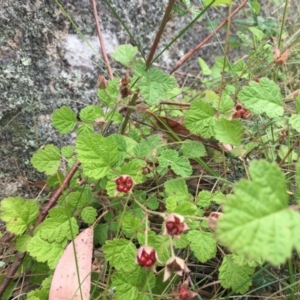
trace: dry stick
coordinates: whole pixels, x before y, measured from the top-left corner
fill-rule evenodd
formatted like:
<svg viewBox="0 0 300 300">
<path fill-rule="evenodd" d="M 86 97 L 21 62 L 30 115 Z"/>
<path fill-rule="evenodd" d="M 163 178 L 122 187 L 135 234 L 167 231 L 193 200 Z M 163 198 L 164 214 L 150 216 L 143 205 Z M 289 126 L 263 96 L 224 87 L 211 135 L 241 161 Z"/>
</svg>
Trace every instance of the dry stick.
<svg viewBox="0 0 300 300">
<path fill-rule="evenodd" d="M 171 74 L 177 70 L 179 68 L 192 56 L 202 47 L 222 28 L 228 21 L 230 19 L 240 11 L 246 4 L 248 0 L 244 0 L 232 13 L 231 15 L 222 21 L 216 29 L 203 40 L 195 47 L 182 57 L 177 63 L 170 73 Z"/>
<path fill-rule="evenodd" d="M 66 189 L 69 185 L 69 183 L 71 179 L 77 170 L 80 164 L 77 160 L 70 170 L 59 188 L 57 188 L 49 200 L 49 201 L 43 208 L 40 212 L 34 226 L 34 228 L 32 231 L 45 219 L 50 209 L 55 206 L 64 189 Z M 25 256 L 25 253 L 19 253 L 21 252 L 17 253 L 14 261 L 7 271 L 5 277 L 0 286 L 0 300 L 8 285 L 18 269 L 22 262 Z M 9 237 L 14 239 L 14 235 L 10 235 Z"/>
<path fill-rule="evenodd" d="M 279 164 L 279 167 L 281 167 L 287 158 L 290 154 L 300 141 L 300 135 L 295 142 L 293 144 L 286 154 L 282 159 Z"/>
<path fill-rule="evenodd" d="M 103 38 L 99 23 L 99 20 L 97 12 L 96 1 L 94 0 L 92 0 L 93 12 L 94 17 L 97 31 L 98 39 L 99 37 L 100 46 L 103 58 L 105 62 L 110 79 L 113 79 L 113 74 L 112 70 L 110 66 L 110 63 L 107 56 L 106 52 Z"/>
<path fill-rule="evenodd" d="M 170 15 L 172 11 L 172 8 L 175 2 L 175 0 L 169 0 L 169 2 L 166 8 L 165 13 L 154 41 L 151 47 L 149 55 L 147 59 L 146 66 L 147 70 L 150 66 L 153 58 L 159 42 L 164 31 L 166 25 L 170 18 Z"/>
</svg>

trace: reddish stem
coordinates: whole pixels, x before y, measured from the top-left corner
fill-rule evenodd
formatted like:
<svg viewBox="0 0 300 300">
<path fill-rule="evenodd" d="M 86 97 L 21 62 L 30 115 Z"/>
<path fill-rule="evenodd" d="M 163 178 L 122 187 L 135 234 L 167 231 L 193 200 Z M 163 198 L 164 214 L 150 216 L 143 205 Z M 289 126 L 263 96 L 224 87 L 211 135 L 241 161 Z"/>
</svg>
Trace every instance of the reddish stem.
<svg viewBox="0 0 300 300">
<path fill-rule="evenodd" d="M 174 73 L 178 68 L 179 68 L 192 56 L 202 47 L 222 28 L 225 24 L 245 6 L 248 0 L 244 0 L 232 13 L 232 14 L 221 22 L 215 30 L 211 33 L 195 47 L 186 54 L 179 60 L 175 66 L 171 71 L 170 74 Z"/>
</svg>

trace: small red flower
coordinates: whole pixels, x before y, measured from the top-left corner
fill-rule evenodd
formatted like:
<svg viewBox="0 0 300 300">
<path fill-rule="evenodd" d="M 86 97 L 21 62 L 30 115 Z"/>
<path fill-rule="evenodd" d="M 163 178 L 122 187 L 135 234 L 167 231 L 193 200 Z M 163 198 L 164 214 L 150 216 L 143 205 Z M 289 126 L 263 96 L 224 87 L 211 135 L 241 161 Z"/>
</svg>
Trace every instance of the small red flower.
<svg viewBox="0 0 300 300">
<path fill-rule="evenodd" d="M 170 235 L 175 237 L 179 237 L 181 233 L 189 229 L 189 228 L 185 222 L 184 221 L 184 217 L 178 214 L 173 213 L 169 215 L 168 215 L 165 221 L 163 235 Z"/>
<path fill-rule="evenodd" d="M 250 111 L 243 107 L 242 104 L 238 103 L 233 110 L 233 112 L 230 118 L 231 119 L 236 119 L 240 118 L 244 119 L 248 119 L 252 116 L 251 115 Z"/>
<path fill-rule="evenodd" d="M 122 175 L 116 179 L 115 182 L 117 186 L 116 188 L 116 192 L 121 192 L 126 193 L 130 192 L 133 186 L 133 181 L 131 177 L 127 175 Z"/>
<path fill-rule="evenodd" d="M 156 250 L 155 249 L 149 246 L 143 246 L 139 248 L 136 254 L 136 263 L 138 263 L 141 267 L 150 268 L 154 270 L 155 270 L 155 264 L 158 260 L 159 263 L 159 261 Z"/>
<path fill-rule="evenodd" d="M 197 293 L 189 290 L 189 284 L 190 278 L 189 276 L 186 280 L 181 283 L 180 282 L 177 289 L 178 297 L 175 299 L 182 300 L 190 300 L 194 299 L 194 297 L 198 295 Z"/>
</svg>

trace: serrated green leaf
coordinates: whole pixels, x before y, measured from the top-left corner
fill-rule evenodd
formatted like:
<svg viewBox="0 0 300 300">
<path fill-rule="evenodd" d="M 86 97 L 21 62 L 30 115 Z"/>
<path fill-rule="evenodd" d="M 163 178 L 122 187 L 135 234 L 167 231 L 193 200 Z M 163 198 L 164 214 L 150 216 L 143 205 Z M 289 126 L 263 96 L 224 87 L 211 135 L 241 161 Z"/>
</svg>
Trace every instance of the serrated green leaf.
<svg viewBox="0 0 300 300">
<path fill-rule="evenodd" d="M 35 221 L 39 211 L 39 207 L 37 203 L 33 200 L 25 200 L 20 197 L 8 197 L 1 200 L 0 205 L 0 219 L 6 222 L 6 229 L 12 233 L 19 235 L 23 234 Z"/>
<path fill-rule="evenodd" d="M 77 129 L 77 135 L 86 134 L 92 133 L 94 130 L 93 126 L 90 124 L 80 124 Z"/>
<path fill-rule="evenodd" d="M 190 247 L 199 261 L 203 263 L 216 256 L 216 240 L 213 234 L 209 232 L 205 232 L 197 230 L 190 230 L 187 234 L 187 239 L 191 242 Z"/>
<path fill-rule="evenodd" d="M 300 132 L 300 114 L 293 114 L 289 119 L 289 123 L 293 129 L 294 129 L 298 132 Z"/>
<path fill-rule="evenodd" d="M 198 61 L 199 65 L 202 71 L 203 75 L 211 75 L 211 71 L 210 69 L 204 60 L 200 57 L 199 56 Z"/>
<path fill-rule="evenodd" d="M 173 171 L 178 175 L 179 175 L 184 178 L 190 176 L 192 173 L 192 168 L 189 161 L 186 157 L 180 156 L 179 155 L 177 151 L 171 149 L 167 149 L 162 151 L 158 159 L 159 163 L 159 167 L 157 168 L 158 172 L 165 170 L 170 166 Z"/>
<path fill-rule="evenodd" d="M 110 54 L 114 59 L 115 60 L 119 62 L 125 66 L 128 66 L 130 63 L 134 58 L 138 51 L 138 48 L 133 46 L 129 44 L 125 44 L 117 47 L 116 47 L 114 52 Z"/>
<path fill-rule="evenodd" d="M 61 134 L 65 134 L 71 132 L 75 127 L 77 123 L 77 119 L 75 114 L 69 107 L 63 106 L 59 109 L 55 110 L 52 116 L 52 121 L 53 125 Z"/>
<path fill-rule="evenodd" d="M 235 145 L 240 145 L 243 134 L 243 125 L 237 120 L 233 120 L 219 119 L 221 120 L 216 120 L 214 129 L 215 133 L 215 137 L 222 143 L 230 144 Z"/>
<path fill-rule="evenodd" d="M 177 206 L 173 212 L 177 213 L 184 216 L 186 215 L 191 216 L 193 216 L 197 214 L 197 206 L 192 203 L 187 201 L 183 201 L 185 202 L 182 202 Z"/>
<path fill-rule="evenodd" d="M 108 224 L 106 223 L 101 223 L 103 224 L 98 224 L 95 226 L 94 233 L 94 243 L 95 245 L 100 244 L 104 244 L 108 238 Z"/>
<path fill-rule="evenodd" d="M 143 170 L 143 166 L 144 168 L 146 166 L 146 162 L 142 160 L 136 159 L 132 159 L 127 163 L 123 165 L 120 171 L 121 174 L 125 174 L 128 175 L 133 178 L 136 184 L 142 183 L 145 179 L 144 175 L 142 174 Z"/>
<path fill-rule="evenodd" d="M 232 252 L 239 251 L 239 253 L 253 259 L 262 258 L 270 262 L 275 265 L 282 263 L 290 256 L 293 248 L 299 249 L 300 245 L 299 240 L 300 217 L 298 213 L 288 208 L 288 196 L 286 192 L 287 189 L 284 176 L 278 166 L 264 161 L 254 161 L 250 163 L 249 172 L 251 177 L 251 181 L 242 180 L 235 185 L 235 195 L 233 196 L 223 204 L 223 210 L 224 214 L 218 222 L 217 232 L 217 236 L 221 243 L 229 248 Z"/>
<path fill-rule="evenodd" d="M 181 234 L 180 237 L 176 238 L 173 239 L 173 244 L 175 248 L 179 249 L 183 249 L 187 247 L 190 243 L 191 242 L 187 239 L 187 235 L 185 234 Z"/>
<path fill-rule="evenodd" d="M 62 205 L 66 206 L 66 207 L 71 209 L 72 211 L 76 209 L 81 209 L 86 206 L 89 201 L 89 200 L 85 193 L 77 191 L 76 192 L 72 192 L 68 194 L 65 198 L 64 202 L 62 202 Z"/>
<path fill-rule="evenodd" d="M 213 101 L 212 104 L 215 109 L 221 113 L 228 113 L 224 116 L 229 116 L 233 107 L 234 107 L 234 103 L 231 96 L 229 95 L 224 91 L 220 100 L 218 95 Z M 229 88 L 229 86 L 225 86 L 228 88 Z"/>
<path fill-rule="evenodd" d="M 98 105 L 91 105 L 84 108 L 80 111 L 80 120 L 87 123 L 91 123 L 95 122 L 95 120 L 103 116 L 104 115 L 103 112 L 102 108 Z"/>
<path fill-rule="evenodd" d="M 34 168 L 35 168 L 40 172 L 44 172 L 48 175 L 53 175 L 58 170 L 60 163 L 60 155 L 59 150 L 56 146 L 49 144 L 50 145 L 46 145 L 44 149 L 40 149 L 32 156 L 31 161 L 32 164 Z"/>
<path fill-rule="evenodd" d="M 145 292 L 154 287 L 155 285 L 155 278 L 153 272 L 147 272 L 142 268 L 136 265 L 134 269 L 130 272 L 126 271 L 115 272 L 112 278 L 112 284 L 116 289 L 116 300 L 145 300 L 150 298 L 144 298 Z"/>
<path fill-rule="evenodd" d="M 64 175 L 59 171 L 57 172 L 53 175 L 49 177 L 48 176 L 47 182 L 47 186 L 49 186 L 51 188 L 56 188 L 62 184 L 64 177 Z"/>
<path fill-rule="evenodd" d="M 167 211 L 172 212 L 176 209 L 177 205 L 177 201 L 175 197 L 171 196 L 165 199 L 165 203 Z"/>
<path fill-rule="evenodd" d="M 221 285 L 225 288 L 231 288 L 235 293 L 239 293 L 243 294 L 247 292 L 252 284 L 251 277 L 255 269 L 252 267 L 244 266 L 240 266 L 236 264 L 232 261 L 231 255 L 226 255 L 223 259 L 222 264 L 219 270 L 219 280 L 221 281 Z"/>
<path fill-rule="evenodd" d="M 26 234 L 25 234 L 21 236 L 19 236 L 17 237 L 16 242 L 16 247 L 18 251 L 22 252 L 26 252 L 27 250 L 27 245 L 31 238 L 31 236 Z"/>
<path fill-rule="evenodd" d="M 73 153 L 73 147 L 69 146 L 65 146 L 61 148 L 61 152 L 62 156 L 67 157 L 65 158 L 69 158 L 72 157 Z"/>
<path fill-rule="evenodd" d="M 173 198 L 178 202 L 191 200 L 193 198 L 192 197 L 188 192 L 188 188 L 186 182 L 181 178 L 179 179 L 173 179 L 166 181 L 164 185 L 165 193 Z"/>
<path fill-rule="evenodd" d="M 40 237 L 47 241 L 52 242 L 61 243 L 66 240 L 70 240 L 75 237 L 78 233 L 79 232 L 79 228 L 76 220 L 74 217 L 68 218 L 68 216 L 59 214 L 59 217 L 49 217 L 40 225 L 39 230 Z M 54 208 L 53 207 L 52 212 L 59 209 L 60 208 Z"/>
<path fill-rule="evenodd" d="M 62 243 L 51 242 L 51 243 L 45 240 L 40 237 L 39 233 L 36 234 L 36 235 L 32 237 L 27 246 L 27 250 L 31 256 L 35 257 L 37 261 L 42 262 L 47 262 L 48 265 L 50 269 L 54 269 L 58 261 L 62 254 L 67 243 L 67 241 L 66 241 Z"/>
<path fill-rule="evenodd" d="M 190 158 L 197 158 L 202 157 L 206 155 L 206 151 L 205 147 L 202 143 L 195 141 L 184 141 L 181 146 L 181 150 L 184 156 Z"/>
<path fill-rule="evenodd" d="M 147 104 L 152 105 L 158 104 L 161 99 L 167 99 L 167 91 L 172 88 L 176 87 L 176 83 L 175 79 L 171 76 L 164 73 L 160 70 L 156 68 L 152 68 L 143 74 L 142 78 L 137 82 L 139 88 L 142 95 L 145 99 Z"/>
<path fill-rule="evenodd" d="M 141 158 L 145 157 L 149 154 L 151 149 L 150 148 L 146 141 L 142 142 L 138 144 L 134 147 L 133 151 L 137 158 Z"/>
<path fill-rule="evenodd" d="M 207 104 L 202 100 L 195 100 L 191 105 L 189 110 L 185 112 L 184 119 L 184 125 L 188 129 L 194 134 L 199 134 L 206 138 L 210 138 L 214 133 L 213 129 L 215 120 L 214 115 L 214 110 L 211 105 Z"/>
<path fill-rule="evenodd" d="M 81 212 L 80 215 L 83 221 L 84 222 L 88 224 L 92 224 L 95 220 L 97 216 L 97 210 L 94 208 L 90 206 L 87 206 L 89 207 L 85 207 Z"/>
<path fill-rule="evenodd" d="M 107 174 L 111 167 L 115 166 L 118 160 L 118 146 L 114 138 L 109 137 L 105 138 L 98 134 L 89 134 L 87 135 L 80 135 L 77 140 L 76 145 L 76 150 L 78 154 L 78 159 L 82 164 L 84 172 L 87 176 L 93 177 L 94 179 L 98 179 L 102 178 Z"/>
<path fill-rule="evenodd" d="M 106 243 L 103 247 L 103 251 L 105 255 L 106 260 L 109 261 L 112 266 L 116 268 L 116 270 L 122 270 L 128 272 L 130 272 L 134 270 L 136 266 L 135 261 L 136 248 L 133 243 L 127 240 L 123 239 L 117 239 L 115 238 L 114 240 L 106 241 Z"/>
<path fill-rule="evenodd" d="M 204 190 L 200 192 L 197 197 L 196 202 L 198 206 L 203 207 L 204 207 L 204 208 L 209 206 L 210 205 L 212 200 L 212 196 L 211 192 L 205 191 Z"/>
<path fill-rule="evenodd" d="M 149 197 L 145 203 L 148 208 L 155 211 L 156 210 L 157 210 L 159 206 L 159 202 L 158 199 L 153 196 L 152 196 L 150 197 Z"/>
<path fill-rule="evenodd" d="M 250 82 L 249 85 L 243 88 L 238 95 L 240 102 L 244 104 L 246 108 L 255 114 L 260 114 L 265 113 L 268 117 L 273 118 L 282 116 L 284 111 L 282 98 L 279 87 L 276 84 L 276 83 L 266 78 L 261 78 L 259 83 L 255 82 Z"/>
<path fill-rule="evenodd" d="M 123 214 L 121 219 L 120 220 L 122 230 L 124 234 L 127 238 L 131 238 L 136 232 L 143 229 L 143 225 L 140 219 L 133 215 L 133 214 L 129 212 L 124 214 Z"/>
<path fill-rule="evenodd" d="M 298 164 L 297 162 L 295 169 L 296 169 L 295 182 L 296 180 L 297 189 L 296 194 L 296 198 L 299 204 L 300 202 L 300 163 L 298 160 Z"/>
</svg>

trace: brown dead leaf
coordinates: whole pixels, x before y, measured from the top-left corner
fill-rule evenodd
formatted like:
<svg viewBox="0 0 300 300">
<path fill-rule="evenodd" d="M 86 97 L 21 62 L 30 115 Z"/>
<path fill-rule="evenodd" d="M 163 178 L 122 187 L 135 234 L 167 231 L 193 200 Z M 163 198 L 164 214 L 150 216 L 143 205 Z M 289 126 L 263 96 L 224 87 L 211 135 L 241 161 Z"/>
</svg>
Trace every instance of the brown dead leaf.
<svg viewBox="0 0 300 300">
<path fill-rule="evenodd" d="M 91 227 L 81 232 L 74 240 L 74 242 L 70 242 L 64 252 L 57 265 L 53 276 L 49 296 L 49 300 L 90 300 L 91 276 L 93 245 L 93 228 Z M 77 271 L 75 258 L 77 259 L 78 267 Z M 73 243 L 74 243 L 76 254 L 76 258 L 75 257 Z M 80 287 L 82 292 L 81 296 Z"/>
</svg>

